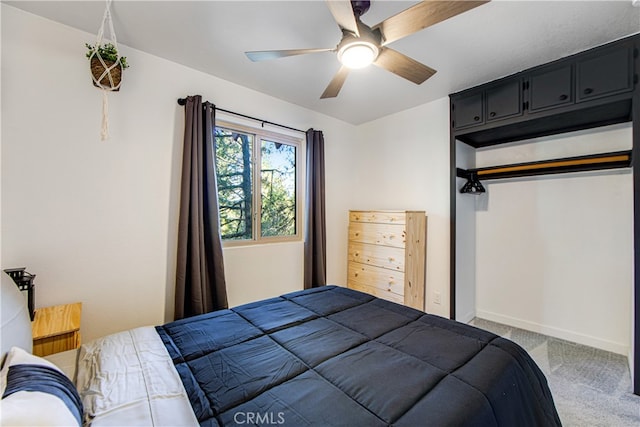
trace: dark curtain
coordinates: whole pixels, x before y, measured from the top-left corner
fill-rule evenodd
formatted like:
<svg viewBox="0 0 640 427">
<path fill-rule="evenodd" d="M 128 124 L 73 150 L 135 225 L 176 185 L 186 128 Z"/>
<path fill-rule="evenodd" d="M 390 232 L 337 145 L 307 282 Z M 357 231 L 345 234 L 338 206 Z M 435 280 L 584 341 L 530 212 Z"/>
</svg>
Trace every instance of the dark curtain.
<svg viewBox="0 0 640 427">
<path fill-rule="evenodd" d="M 304 261 L 304 288 L 307 289 L 326 285 L 326 234 L 325 225 L 326 221 L 325 212 L 325 175 L 324 152 L 324 137 L 321 131 L 310 129 L 306 132 L 306 171 L 307 175 L 306 186 Z"/>
<path fill-rule="evenodd" d="M 175 304 L 175 320 L 228 307 L 224 271 L 222 246 L 220 232 L 214 144 L 215 106 L 205 101 L 203 105 L 201 95 L 186 97 L 185 110 L 185 128 L 179 220 Z"/>
</svg>

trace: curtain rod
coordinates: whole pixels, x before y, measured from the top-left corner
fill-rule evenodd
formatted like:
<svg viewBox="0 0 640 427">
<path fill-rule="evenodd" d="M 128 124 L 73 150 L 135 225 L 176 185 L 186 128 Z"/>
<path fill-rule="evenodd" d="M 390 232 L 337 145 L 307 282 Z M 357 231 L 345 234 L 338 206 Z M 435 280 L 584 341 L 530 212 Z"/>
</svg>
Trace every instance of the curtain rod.
<svg viewBox="0 0 640 427">
<path fill-rule="evenodd" d="M 295 128 L 265 120 L 243 114 L 221 108 L 215 107 L 216 110 L 241 117 L 259 122 L 261 122 L 264 128 L 264 124 L 267 124 L 303 133 L 306 133 L 306 131 L 300 130 Z M 186 98 L 178 98 L 178 104 L 184 106 L 186 103 Z"/>
</svg>

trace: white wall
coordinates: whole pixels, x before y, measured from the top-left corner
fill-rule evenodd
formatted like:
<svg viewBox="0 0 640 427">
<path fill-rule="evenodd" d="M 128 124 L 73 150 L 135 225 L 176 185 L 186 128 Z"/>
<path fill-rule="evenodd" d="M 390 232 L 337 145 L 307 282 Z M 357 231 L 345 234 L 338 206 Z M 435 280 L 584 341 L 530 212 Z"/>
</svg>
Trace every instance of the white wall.
<svg viewBox="0 0 640 427">
<path fill-rule="evenodd" d="M 632 278 L 632 203 L 633 199 L 631 171 L 627 169 L 502 180 L 486 181 L 487 196 L 477 211 L 476 236 L 477 316 L 536 331 L 626 355 L 630 345 Z M 478 150 L 476 155 L 477 167 L 630 149 L 632 142 L 630 124 L 623 124 Z"/>
<path fill-rule="evenodd" d="M 101 92 L 91 85 L 84 44 L 96 37 L 2 4 L 2 218 L 2 268 L 25 266 L 37 276 L 36 306 L 43 306 L 74 301 L 83 301 L 82 333 L 85 340 L 140 325 L 161 323 L 172 317 L 178 194 L 184 112 L 175 99 L 196 93 L 222 107 L 301 129 L 313 127 L 324 131 L 326 143 L 328 246 L 328 281 L 343 284 L 346 277 L 346 223 L 352 173 L 348 159 L 356 134 L 356 127 L 125 46 L 119 46 L 132 67 L 125 71 L 122 91 L 109 95 L 111 139 L 100 142 Z M 302 281 L 302 242 L 271 246 L 225 249 L 225 265 L 231 305 L 299 289 Z"/>
<path fill-rule="evenodd" d="M 353 159 L 353 169 L 359 171 L 350 209 L 388 209 L 425 210 L 428 216 L 427 227 L 426 306 L 428 312 L 449 317 L 449 232 L 450 228 L 449 201 L 449 132 L 448 97 L 362 125 L 358 129 L 358 148 Z M 434 292 L 441 292 L 441 304 L 433 304 Z"/>
</svg>

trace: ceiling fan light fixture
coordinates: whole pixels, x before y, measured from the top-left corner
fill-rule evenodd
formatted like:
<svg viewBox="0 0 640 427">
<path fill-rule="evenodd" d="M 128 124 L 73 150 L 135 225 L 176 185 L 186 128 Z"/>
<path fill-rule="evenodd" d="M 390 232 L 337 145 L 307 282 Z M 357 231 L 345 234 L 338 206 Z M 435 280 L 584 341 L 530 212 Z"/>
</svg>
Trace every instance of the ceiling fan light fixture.
<svg viewBox="0 0 640 427">
<path fill-rule="evenodd" d="M 338 56 L 339 61 L 345 66 L 352 69 L 356 69 L 363 68 L 373 63 L 376 59 L 378 57 L 379 51 L 378 47 L 374 44 L 366 41 L 357 41 L 346 44 L 339 49 Z"/>
</svg>

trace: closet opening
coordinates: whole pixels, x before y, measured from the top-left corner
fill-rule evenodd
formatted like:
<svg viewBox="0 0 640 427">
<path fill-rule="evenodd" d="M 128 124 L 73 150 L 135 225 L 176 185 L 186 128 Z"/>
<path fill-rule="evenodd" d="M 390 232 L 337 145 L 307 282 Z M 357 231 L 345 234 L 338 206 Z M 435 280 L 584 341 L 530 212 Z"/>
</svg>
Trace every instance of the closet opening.
<svg viewBox="0 0 640 427">
<path fill-rule="evenodd" d="M 633 373 L 634 271 L 634 175 L 630 166 L 632 161 L 633 127 L 631 122 L 476 149 L 458 141 L 456 149 L 456 232 L 455 251 L 456 302 L 455 319 L 464 322 L 481 319 L 599 349 L 625 357 Z M 476 196 L 459 192 L 472 172 L 477 174 L 487 192 Z M 483 180 L 481 171 L 492 171 L 496 175 Z"/>
</svg>

